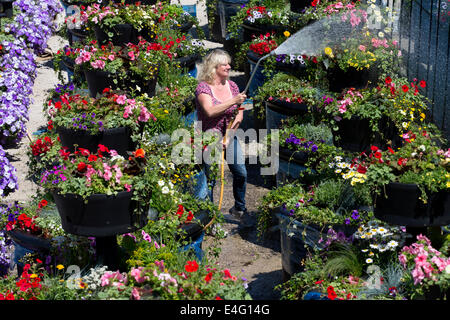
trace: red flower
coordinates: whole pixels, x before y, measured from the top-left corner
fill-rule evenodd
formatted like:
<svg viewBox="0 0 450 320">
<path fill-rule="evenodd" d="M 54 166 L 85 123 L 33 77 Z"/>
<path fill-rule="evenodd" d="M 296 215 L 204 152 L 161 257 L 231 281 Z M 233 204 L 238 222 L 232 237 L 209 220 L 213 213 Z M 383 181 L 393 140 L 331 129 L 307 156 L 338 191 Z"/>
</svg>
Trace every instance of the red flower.
<svg viewBox="0 0 450 320">
<path fill-rule="evenodd" d="M 335 300 L 337 296 L 337 295 L 333 287 L 331 286 L 330 285 L 327 289 L 328 297 L 330 300 Z"/>
<path fill-rule="evenodd" d="M 205 277 L 205 279 L 204 277 L 205 282 L 209 283 L 211 280 L 213 275 L 212 272 L 209 272 Z"/>
<path fill-rule="evenodd" d="M 315 7 L 319 2 L 319 0 L 314 0 L 311 2 L 311 6 Z"/>
<path fill-rule="evenodd" d="M 423 80 L 422 79 L 419 83 L 420 87 L 425 88 L 426 86 L 426 82 Z"/>
<path fill-rule="evenodd" d="M 363 174 L 365 174 L 367 172 L 367 168 L 361 165 L 359 165 L 357 169 L 357 172 Z"/>
<path fill-rule="evenodd" d="M 223 300 L 220 296 L 216 296 L 215 299 L 216 300 Z"/>
<path fill-rule="evenodd" d="M 187 261 L 186 266 L 185 264 L 185 268 L 186 272 L 193 272 L 197 271 L 199 267 L 196 261 L 194 260 L 192 261 Z"/>
<path fill-rule="evenodd" d="M 82 173 L 86 170 L 86 164 L 84 162 L 80 162 L 77 166 L 77 170 Z"/>
<path fill-rule="evenodd" d="M 385 78 L 385 82 L 386 84 L 390 84 L 392 81 L 391 76 L 390 78 L 389 76 Z"/>
<path fill-rule="evenodd" d="M 400 157 L 398 161 L 397 162 L 398 165 L 401 166 L 406 165 L 407 161 L 407 159 L 405 158 Z"/>
<path fill-rule="evenodd" d="M 318 280 L 320 281 L 316 281 L 315 284 L 323 284 L 321 283 L 325 280 Z"/>
<path fill-rule="evenodd" d="M 403 92 L 406 92 L 404 93 L 408 92 L 409 88 L 407 85 L 403 85 L 402 88 Z"/>
<path fill-rule="evenodd" d="M 389 152 L 392 154 L 394 154 L 395 153 L 393 149 L 389 147 L 388 148 Z"/>
<path fill-rule="evenodd" d="M 376 146 L 372 146 L 370 147 L 372 151 L 377 151 L 378 149 L 378 147 Z"/>
<path fill-rule="evenodd" d="M 225 279 L 232 278 L 232 276 L 229 270 L 230 269 L 226 269 L 224 270 L 223 270 L 225 277 L 224 277 Z"/>
<path fill-rule="evenodd" d="M 48 203 L 47 200 L 43 199 L 39 202 L 38 207 L 40 209 L 44 207 L 47 206 Z"/>
<path fill-rule="evenodd" d="M 375 152 L 374 156 L 376 157 L 374 158 L 381 159 L 382 155 L 382 153 L 378 151 L 376 152 Z"/>
<path fill-rule="evenodd" d="M 90 156 L 89 154 L 88 161 L 93 162 L 95 162 L 98 158 L 96 155 L 92 154 Z"/>
</svg>

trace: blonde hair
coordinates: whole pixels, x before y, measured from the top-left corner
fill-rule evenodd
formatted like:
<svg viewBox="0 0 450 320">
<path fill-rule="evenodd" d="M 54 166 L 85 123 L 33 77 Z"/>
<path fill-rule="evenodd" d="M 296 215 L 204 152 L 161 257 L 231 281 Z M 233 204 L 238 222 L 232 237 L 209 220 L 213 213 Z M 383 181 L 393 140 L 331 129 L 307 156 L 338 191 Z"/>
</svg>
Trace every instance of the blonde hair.
<svg viewBox="0 0 450 320">
<path fill-rule="evenodd" d="M 216 73 L 216 69 L 218 65 L 226 63 L 231 63 L 231 56 L 225 51 L 221 49 L 214 49 L 204 57 L 201 65 L 201 69 L 198 76 L 198 81 L 204 81 L 210 84 L 212 84 Z"/>
</svg>

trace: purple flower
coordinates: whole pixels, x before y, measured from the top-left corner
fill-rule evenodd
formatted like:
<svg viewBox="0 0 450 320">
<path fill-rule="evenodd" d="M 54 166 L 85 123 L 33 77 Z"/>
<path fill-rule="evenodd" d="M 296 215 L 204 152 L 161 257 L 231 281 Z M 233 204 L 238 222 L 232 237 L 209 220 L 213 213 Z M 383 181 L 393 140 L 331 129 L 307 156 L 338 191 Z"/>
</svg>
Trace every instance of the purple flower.
<svg viewBox="0 0 450 320">
<path fill-rule="evenodd" d="M 360 216 L 358 210 L 353 210 L 351 217 L 352 219 L 356 220 L 360 218 Z"/>
<path fill-rule="evenodd" d="M 347 218 L 345 220 L 345 224 L 348 225 L 349 225 L 351 221 L 349 220 L 351 219 Z"/>
</svg>

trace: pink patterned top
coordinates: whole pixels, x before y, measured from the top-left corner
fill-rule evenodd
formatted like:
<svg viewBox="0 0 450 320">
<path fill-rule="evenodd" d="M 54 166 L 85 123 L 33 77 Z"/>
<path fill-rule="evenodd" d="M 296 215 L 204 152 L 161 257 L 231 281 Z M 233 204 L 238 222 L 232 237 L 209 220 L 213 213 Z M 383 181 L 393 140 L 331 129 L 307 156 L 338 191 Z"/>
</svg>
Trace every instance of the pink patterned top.
<svg viewBox="0 0 450 320">
<path fill-rule="evenodd" d="M 202 121 L 202 130 L 205 131 L 213 128 L 219 130 L 224 136 L 226 128 L 232 119 L 234 111 L 238 106 L 234 105 L 227 109 L 223 115 L 213 118 L 208 117 L 205 113 L 202 106 L 198 103 L 198 96 L 202 93 L 210 95 L 212 99 L 213 105 L 217 105 L 223 102 L 218 100 L 214 96 L 210 87 L 207 82 L 203 81 L 198 84 L 195 93 L 195 100 L 198 118 L 198 121 Z M 239 94 L 239 88 L 235 82 L 228 80 L 231 91 L 233 97 Z"/>
</svg>

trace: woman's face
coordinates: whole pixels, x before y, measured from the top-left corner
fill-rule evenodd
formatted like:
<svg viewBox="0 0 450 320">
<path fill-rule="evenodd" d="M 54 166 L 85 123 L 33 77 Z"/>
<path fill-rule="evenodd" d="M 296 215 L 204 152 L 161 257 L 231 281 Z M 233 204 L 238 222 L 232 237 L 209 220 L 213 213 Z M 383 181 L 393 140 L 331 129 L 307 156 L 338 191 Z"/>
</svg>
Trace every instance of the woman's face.
<svg viewBox="0 0 450 320">
<path fill-rule="evenodd" d="M 221 78 L 227 78 L 229 77 L 229 73 L 231 69 L 231 67 L 228 61 L 225 60 L 223 63 L 219 64 L 216 68 L 216 75 Z"/>
</svg>

